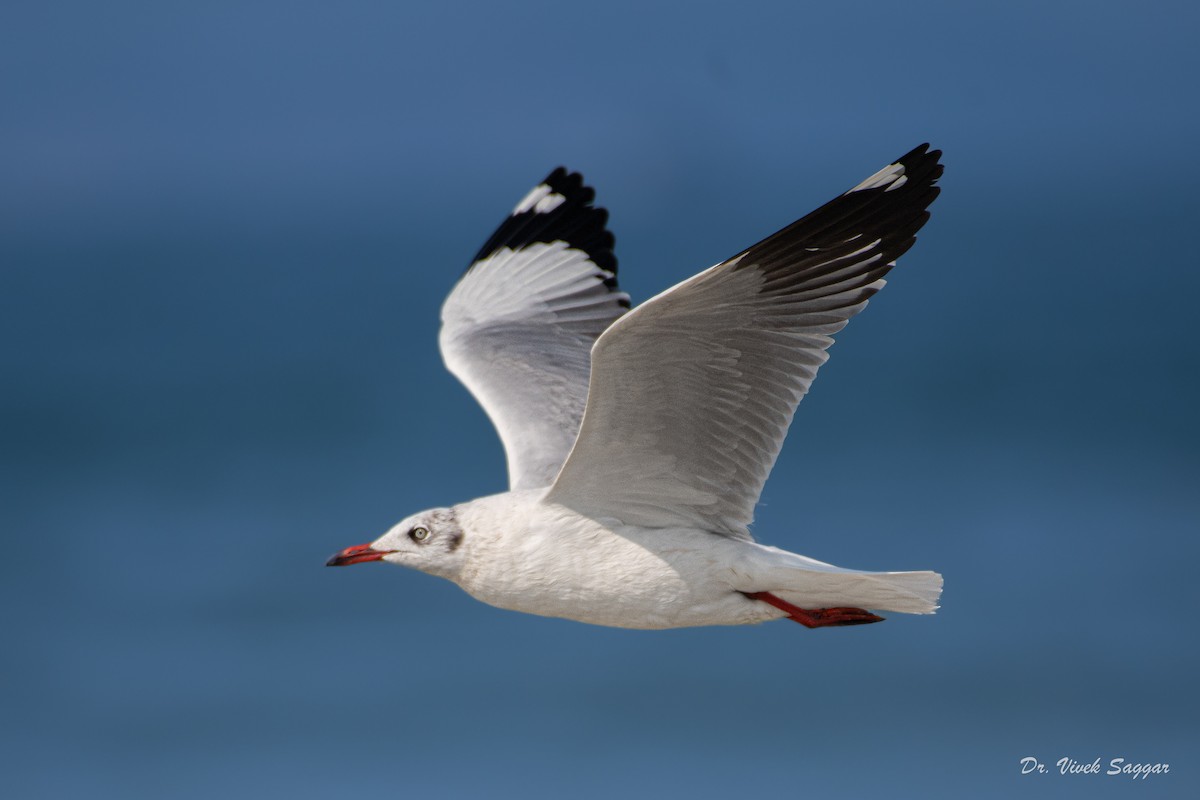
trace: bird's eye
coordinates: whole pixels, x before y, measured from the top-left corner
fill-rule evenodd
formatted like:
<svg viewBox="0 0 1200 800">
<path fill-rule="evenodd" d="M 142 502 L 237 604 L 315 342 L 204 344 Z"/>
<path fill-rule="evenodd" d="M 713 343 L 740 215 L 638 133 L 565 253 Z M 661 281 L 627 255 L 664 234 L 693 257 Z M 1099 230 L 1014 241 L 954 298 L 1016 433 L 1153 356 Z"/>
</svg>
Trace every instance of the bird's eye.
<svg viewBox="0 0 1200 800">
<path fill-rule="evenodd" d="M 413 528 L 409 533 L 410 538 L 417 542 L 423 542 L 428 538 L 430 533 L 427 528 L 418 526 Z"/>
</svg>

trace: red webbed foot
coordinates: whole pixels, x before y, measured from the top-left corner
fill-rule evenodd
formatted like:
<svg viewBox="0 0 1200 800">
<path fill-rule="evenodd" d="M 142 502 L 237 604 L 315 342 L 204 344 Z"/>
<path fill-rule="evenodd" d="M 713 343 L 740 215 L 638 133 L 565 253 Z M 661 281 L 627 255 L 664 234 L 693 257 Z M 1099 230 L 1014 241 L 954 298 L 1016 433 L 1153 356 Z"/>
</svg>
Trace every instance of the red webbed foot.
<svg viewBox="0 0 1200 800">
<path fill-rule="evenodd" d="M 748 598 L 764 602 L 787 613 L 789 619 L 810 628 L 856 625 L 874 623 L 885 619 L 862 608 L 845 607 L 810 609 L 803 609 L 785 601 L 768 592 L 756 592 L 752 593 L 742 592 Z"/>
</svg>

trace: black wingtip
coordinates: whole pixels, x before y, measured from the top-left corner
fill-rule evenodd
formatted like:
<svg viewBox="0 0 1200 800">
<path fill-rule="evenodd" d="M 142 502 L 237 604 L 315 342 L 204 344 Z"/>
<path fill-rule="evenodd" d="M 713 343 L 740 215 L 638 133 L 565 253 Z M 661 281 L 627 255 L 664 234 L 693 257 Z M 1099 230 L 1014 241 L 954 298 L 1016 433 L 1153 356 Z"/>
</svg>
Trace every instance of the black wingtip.
<svg viewBox="0 0 1200 800">
<path fill-rule="evenodd" d="M 608 213 L 604 208 L 594 206 L 595 190 L 585 183 L 582 175 L 558 165 L 532 191 L 542 190 L 547 197 L 554 197 L 556 204 L 536 204 L 526 207 L 524 202 L 520 203 L 480 249 L 472 261 L 476 262 L 505 247 L 515 250 L 535 244 L 564 241 L 572 248 L 584 251 L 595 265 L 612 276 L 604 281 L 605 285 L 616 292 L 617 260 L 614 253 L 615 237 L 607 228 Z"/>
<path fill-rule="evenodd" d="M 565 166 L 558 166 L 538 185 L 546 185 L 555 193 L 563 195 L 569 203 L 581 205 L 589 205 L 593 203 L 595 196 L 595 192 L 593 188 L 585 184 L 584 179 L 581 173 L 569 171 Z"/>
<path fill-rule="evenodd" d="M 765 276 L 763 291 L 785 293 L 829 285 L 845 291 L 844 304 L 859 303 L 875 291 L 869 286 L 887 274 L 897 259 L 913 245 L 917 233 L 930 217 L 928 208 L 941 192 L 935 181 L 941 176 L 940 151 L 931 149 L 925 142 L 824 205 L 735 257 L 739 260 L 733 269 L 759 268 Z M 865 243 L 871 252 L 863 257 Z"/>
<path fill-rule="evenodd" d="M 930 144 L 926 142 L 914 148 L 894 162 L 903 165 L 909 180 L 919 183 L 926 182 L 933 183 L 942 176 L 944 166 L 939 162 L 943 154 L 940 149 L 929 150 Z"/>
</svg>

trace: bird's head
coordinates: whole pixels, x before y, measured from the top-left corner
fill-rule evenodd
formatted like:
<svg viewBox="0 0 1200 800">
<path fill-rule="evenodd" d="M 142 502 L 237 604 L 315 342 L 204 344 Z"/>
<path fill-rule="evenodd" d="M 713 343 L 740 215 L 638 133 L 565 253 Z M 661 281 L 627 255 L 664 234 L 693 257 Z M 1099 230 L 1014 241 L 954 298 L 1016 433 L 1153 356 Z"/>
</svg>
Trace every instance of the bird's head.
<svg viewBox="0 0 1200 800">
<path fill-rule="evenodd" d="M 465 535 L 452 508 L 439 508 L 415 514 L 403 520 L 370 544 L 351 546 L 337 553 L 327 562 L 327 566 L 343 566 L 371 561 L 385 561 L 453 580 L 460 570 L 463 558 L 461 548 Z"/>
</svg>

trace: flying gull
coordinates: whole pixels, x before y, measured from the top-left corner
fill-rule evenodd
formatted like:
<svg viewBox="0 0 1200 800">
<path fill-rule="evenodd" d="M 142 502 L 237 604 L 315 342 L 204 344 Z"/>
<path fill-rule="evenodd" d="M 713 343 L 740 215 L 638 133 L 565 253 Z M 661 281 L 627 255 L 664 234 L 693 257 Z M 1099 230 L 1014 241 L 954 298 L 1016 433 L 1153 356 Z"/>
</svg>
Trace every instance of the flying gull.
<svg viewBox="0 0 1200 800">
<path fill-rule="evenodd" d="M 940 152 L 921 145 L 828 203 L 773 235 L 630 310 L 629 297 L 619 289 L 608 218 L 579 174 L 558 168 L 524 197 L 479 252 L 443 305 L 440 345 L 445 363 L 484 407 L 505 445 L 510 491 L 409 516 L 370 544 L 349 547 L 328 560 L 331 567 L 381 560 L 445 577 L 481 601 L 503 608 L 609 626 L 644 628 L 748 624 L 786 617 L 811 628 L 880 622 L 868 609 L 926 615 L 936 610 L 943 579 L 935 572 L 869 572 L 846 569 L 755 542 L 749 531 L 753 511 L 798 404 L 823 364 L 834 335 L 885 285 L 884 277 L 915 240 L 939 191 Z"/>
</svg>

